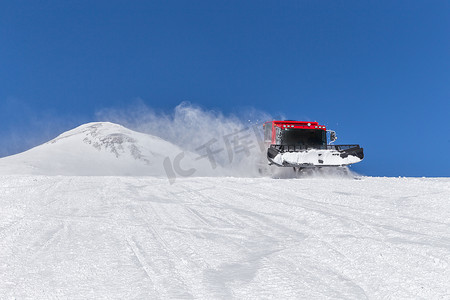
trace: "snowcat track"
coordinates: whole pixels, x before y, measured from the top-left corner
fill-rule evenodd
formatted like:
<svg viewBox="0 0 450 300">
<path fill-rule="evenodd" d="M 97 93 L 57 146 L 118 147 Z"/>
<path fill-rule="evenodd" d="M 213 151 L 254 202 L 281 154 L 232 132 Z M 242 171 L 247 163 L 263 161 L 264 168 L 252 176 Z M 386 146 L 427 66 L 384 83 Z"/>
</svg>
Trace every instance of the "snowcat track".
<svg viewBox="0 0 450 300">
<path fill-rule="evenodd" d="M 319 160 L 320 166 L 312 163 L 303 163 L 295 164 L 284 161 L 281 165 L 275 162 L 274 159 L 277 155 L 281 153 L 292 152 L 305 152 L 309 150 L 334 150 L 338 152 L 341 158 L 346 158 L 349 156 L 353 156 L 358 157 L 361 161 L 364 157 L 363 149 L 358 145 L 324 145 L 313 147 L 302 145 L 279 145 L 273 144 L 268 148 L 267 153 L 267 157 L 269 161 L 269 164 L 274 164 L 281 167 L 305 168 L 328 167 L 337 167 L 349 165 L 349 164 L 334 165 L 330 165 L 322 164 Z"/>
</svg>

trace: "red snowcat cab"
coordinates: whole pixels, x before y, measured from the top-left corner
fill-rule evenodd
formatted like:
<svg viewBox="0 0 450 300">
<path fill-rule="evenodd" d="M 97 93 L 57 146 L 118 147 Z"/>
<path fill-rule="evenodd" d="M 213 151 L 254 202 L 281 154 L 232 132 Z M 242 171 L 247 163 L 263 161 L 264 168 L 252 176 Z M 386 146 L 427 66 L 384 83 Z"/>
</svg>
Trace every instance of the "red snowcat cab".
<svg viewBox="0 0 450 300">
<path fill-rule="evenodd" d="M 345 166 L 359 162 L 364 158 L 363 149 L 358 145 L 335 145 L 331 144 L 337 139 L 335 131 L 327 130 L 325 126 L 320 125 L 316 122 L 298 121 L 273 121 L 264 123 L 264 138 L 267 148 L 267 156 L 269 164 L 284 167 L 293 167 L 299 169 L 321 167 L 334 167 Z M 327 132 L 329 136 L 330 143 L 327 142 Z"/>
</svg>

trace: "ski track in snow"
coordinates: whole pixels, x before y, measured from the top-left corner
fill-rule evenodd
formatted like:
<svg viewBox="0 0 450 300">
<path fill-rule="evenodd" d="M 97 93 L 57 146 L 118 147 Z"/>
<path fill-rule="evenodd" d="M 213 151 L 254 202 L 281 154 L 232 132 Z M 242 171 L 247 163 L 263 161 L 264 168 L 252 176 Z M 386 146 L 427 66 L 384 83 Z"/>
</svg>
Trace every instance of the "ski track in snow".
<svg viewBox="0 0 450 300">
<path fill-rule="evenodd" d="M 433 299 L 450 299 L 450 179 L 416 178 L 376 178 L 364 177 L 360 180 L 307 178 L 299 179 L 241 178 L 180 178 L 171 186 L 166 179 L 147 177 L 20 176 L 0 176 L 0 298 L 67 299 L 317 299 L 329 298 L 354 299 L 414 298 Z"/>
</svg>

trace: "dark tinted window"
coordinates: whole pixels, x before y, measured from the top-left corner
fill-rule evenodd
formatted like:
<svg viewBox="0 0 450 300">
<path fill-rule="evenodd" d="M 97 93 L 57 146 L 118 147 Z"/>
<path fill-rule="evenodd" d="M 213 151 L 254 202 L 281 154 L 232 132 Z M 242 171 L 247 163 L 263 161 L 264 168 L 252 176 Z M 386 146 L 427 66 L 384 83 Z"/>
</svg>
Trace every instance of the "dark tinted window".
<svg viewBox="0 0 450 300">
<path fill-rule="evenodd" d="M 300 145 L 313 146 L 326 145 L 326 133 L 324 130 L 306 129 L 283 129 L 281 139 L 281 144 L 286 145 Z"/>
</svg>

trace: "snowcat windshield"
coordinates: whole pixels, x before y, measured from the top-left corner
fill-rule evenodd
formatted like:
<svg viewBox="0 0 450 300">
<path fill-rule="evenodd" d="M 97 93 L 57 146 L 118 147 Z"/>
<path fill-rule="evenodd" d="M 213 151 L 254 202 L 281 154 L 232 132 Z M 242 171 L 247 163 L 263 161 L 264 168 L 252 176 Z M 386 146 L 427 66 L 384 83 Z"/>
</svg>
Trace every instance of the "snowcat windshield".
<svg viewBox="0 0 450 300">
<path fill-rule="evenodd" d="M 294 145 L 315 146 L 322 146 L 326 145 L 326 133 L 324 130 L 308 129 L 284 129 L 281 133 L 281 145 Z"/>
</svg>

